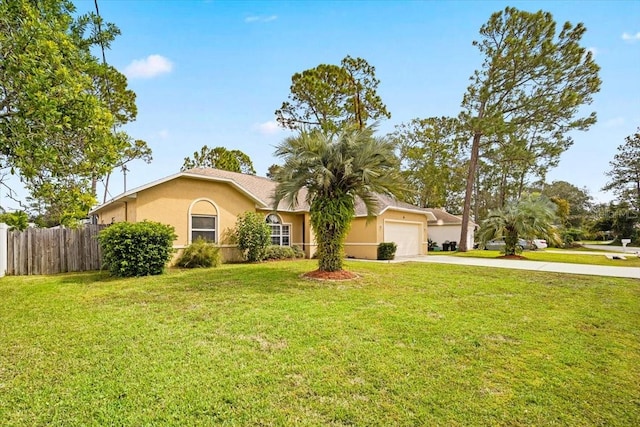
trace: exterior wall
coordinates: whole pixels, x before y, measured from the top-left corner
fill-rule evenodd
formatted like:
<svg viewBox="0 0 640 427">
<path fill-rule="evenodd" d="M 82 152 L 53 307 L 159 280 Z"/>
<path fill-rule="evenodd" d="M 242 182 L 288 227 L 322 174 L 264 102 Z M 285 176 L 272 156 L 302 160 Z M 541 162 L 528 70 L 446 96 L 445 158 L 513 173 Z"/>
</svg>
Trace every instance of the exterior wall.
<svg viewBox="0 0 640 427">
<path fill-rule="evenodd" d="M 227 233 L 234 228 L 238 215 L 247 211 L 255 211 L 255 202 L 250 199 L 229 184 L 184 178 L 178 178 L 147 189 L 138 193 L 137 202 L 137 221 L 151 220 L 173 225 L 176 231 L 177 238 L 173 245 L 179 248 L 186 246 L 190 243 L 190 222 L 189 211 L 192 206 L 192 213 L 206 213 L 217 214 L 217 235 L 218 243 L 224 247 Z"/>
<path fill-rule="evenodd" d="M 129 200 L 116 202 L 114 205 L 102 211 L 98 215 L 98 224 L 103 224 L 107 225 L 112 223 L 125 221 L 134 222 L 136 221 L 136 199 L 131 199 Z"/>
<path fill-rule="evenodd" d="M 305 226 L 305 242 L 307 242 L 304 249 L 305 255 L 308 258 L 313 258 L 317 250 L 317 243 L 313 229 L 311 223 L 310 214 L 306 213 L 304 216 Z"/>
<path fill-rule="evenodd" d="M 303 229 L 304 215 L 300 214 L 284 212 L 276 212 L 280 217 L 283 224 L 286 225 L 286 224 L 290 225 L 290 246 L 297 246 L 302 249 L 303 247 L 303 243 L 307 243 L 303 236 Z M 271 212 L 263 212 L 265 217 Z"/>
<path fill-rule="evenodd" d="M 368 221 L 366 217 L 357 217 L 352 221 L 350 230 L 345 240 L 345 255 L 350 258 L 367 259 L 377 259 L 377 254 L 378 236 L 383 233 L 379 229 L 382 225 L 374 218 Z"/>
<path fill-rule="evenodd" d="M 392 221 L 414 223 L 422 223 L 422 230 L 420 238 L 421 239 L 420 254 L 423 255 L 427 254 L 428 250 L 428 238 L 427 240 L 428 230 L 427 217 L 423 214 L 390 210 L 386 210 L 382 216 L 378 217 L 379 242 L 386 242 L 384 235 L 383 237 L 384 225 L 383 227 L 385 221 Z"/>
<path fill-rule="evenodd" d="M 423 214 L 397 211 L 389 209 L 382 214 L 382 215 L 368 221 L 366 217 L 361 217 L 355 218 L 351 225 L 350 231 L 345 241 L 345 256 L 362 259 L 377 259 L 377 248 L 379 243 L 386 242 L 384 234 L 384 225 L 385 221 L 389 221 L 413 223 L 419 223 L 422 225 L 420 254 L 427 254 L 428 243 L 426 238 L 427 234 L 427 217 Z"/>
<path fill-rule="evenodd" d="M 437 243 L 441 248 L 444 241 L 453 241 L 457 242 L 459 247 L 460 239 L 461 225 L 457 224 L 445 224 L 439 225 L 436 223 L 429 224 L 429 239 Z M 467 247 L 472 249 L 474 242 L 474 237 L 475 227 L 473 223 L 469 224 L 468 232 Z"/>
</svg>

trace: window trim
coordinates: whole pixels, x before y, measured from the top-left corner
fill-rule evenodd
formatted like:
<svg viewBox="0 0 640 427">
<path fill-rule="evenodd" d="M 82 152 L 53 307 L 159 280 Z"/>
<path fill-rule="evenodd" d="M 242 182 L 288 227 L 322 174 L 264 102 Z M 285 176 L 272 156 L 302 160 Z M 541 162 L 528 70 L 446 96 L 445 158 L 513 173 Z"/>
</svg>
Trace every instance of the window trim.
<svg viewBox="0 0 640 427">
<path fill-rule="evenodd" d="M 187 243 L 189 244 L 193 243 L 193 231 L 214 231 L 214 243 L 218 244 L 219 236 L 218 230 L 220 226 L 220 210 L 217 204 L 212 200 L 208 198 L 197 198 L 192 201 L 189 207 L 188 212 L 188 228 Z M 192 216 L 205 217 L 214 217 L 214 229 L 193 229 L 192 224 Z M 214 208 L 216 212 L 216 215 L 207 214 L 203 214 L 193 213 L 192 211 L 195 205 L 200 202 L 207 202 L 211 204 Z"/>
<path fill-rule="evenodd" d="M 292 224 L 283 222 L 281 217 L 276 213 L 270 213 L 265 216 L 265 221 L 270 228 L 270 240 L 272 245 L 287 247 L 291 247 L 291 234 Z M 273 231 L 276 226 L 279 230 L 279 234 L 274 234 Z M 288 231 L 288 234 L 283 234 L 283 229 L 285 226 Z M 270 221 L 270 218 L 275 218 L 273 217 L 277 218 L 277 223 Z M 283 239 L 286 237 L 288 240 L 288 244 L 283 244 Z M 278 239 L 279 243 L 277 244 L 273 242 L 274 237 Z"/>
<path fill-rule="evenodd" d="M 213 232 L 214 239 L 213 239 L 212 243 L 217 243 L 218 239 L 218 232 L 217 234 L 218 224 L 217 215 L 195 214 L 190 214 L 190 221 L 191 224 L 190 229 L 190 234 L 189 238 L 191 243 L 194 241 L 193 236 L 193 232 Z M 193 218 L 213 218 L 213 228 L 193 228 Z"/>
</svg>

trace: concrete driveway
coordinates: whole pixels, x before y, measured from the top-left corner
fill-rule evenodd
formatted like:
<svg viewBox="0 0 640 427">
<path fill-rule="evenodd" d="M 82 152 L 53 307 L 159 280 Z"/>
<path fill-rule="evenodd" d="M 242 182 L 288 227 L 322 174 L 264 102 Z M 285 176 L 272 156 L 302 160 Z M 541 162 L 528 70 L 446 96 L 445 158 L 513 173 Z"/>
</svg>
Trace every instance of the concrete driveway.
<svg viewBox="0 0 640 427">
<path fill-rule="evenodd" d="M 561 263 L 556 263 L 536 261 L 482 258 L 473 258 L 439 255 L 427 256 L 409 257 L 397 259 L 393 261 L 382 261 L 385 262 L 416 262 L 445 264 L 466 265 L 484 267 L 539 271 L 561 273 L 589 275 L 640 279 L 640 268 L 636 267 L 626 267 L 604 266 L 579 264 Z"/>
<path fill-rule="evenodd" d="M 622 246 L 600 245 L 596 244 L 594 245 L 588 244 L 584 244 L 583 247 L 588 249 L 604 251 L 617 252 L 621 252 L 634 253 L 639 252 L 640 248 L 636 247 L 632 247 L 628 246 L 626 249 Z"/>
</svg>

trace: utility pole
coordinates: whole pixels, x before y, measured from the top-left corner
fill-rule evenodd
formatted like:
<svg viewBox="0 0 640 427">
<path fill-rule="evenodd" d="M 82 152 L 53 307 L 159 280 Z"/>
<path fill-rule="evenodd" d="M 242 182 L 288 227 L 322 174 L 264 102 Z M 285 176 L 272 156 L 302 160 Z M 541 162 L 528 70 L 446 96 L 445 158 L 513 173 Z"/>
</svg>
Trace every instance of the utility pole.
<svg viewBox="0 0 640 427">
<path fill-rule="evenodd" d="M 124 191 L 122 192 L 126 192 L 127 190 L 127 182 L 126 180 L 127 176 L 127 172 L 129 171 L 126 165 L 127 164 L 123 164 L 122 166 L 122 170 L 124 178 Z"/>
</svg>

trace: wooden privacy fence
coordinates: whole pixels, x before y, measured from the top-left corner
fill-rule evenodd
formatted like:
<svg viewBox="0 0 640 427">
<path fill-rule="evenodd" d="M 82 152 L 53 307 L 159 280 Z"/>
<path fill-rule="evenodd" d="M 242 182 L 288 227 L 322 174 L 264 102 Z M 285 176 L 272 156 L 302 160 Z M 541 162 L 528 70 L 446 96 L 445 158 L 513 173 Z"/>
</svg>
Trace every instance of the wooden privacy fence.
<svg viewBox="0 0 640 427">
<path fill-rule="evenodd" d="M 87 225 L 77 229 L 60 228 L 52 229 L 45 229 L 31 228 L 24 231 L 8 231 L 7 236 L 7 267 L 6 274 L 11 275 L 41 275 L 80 271 L 99 270 L 102 265 L 102 258 L 97 236 L 99 232 L 106 225 Z"/>
</svg>

